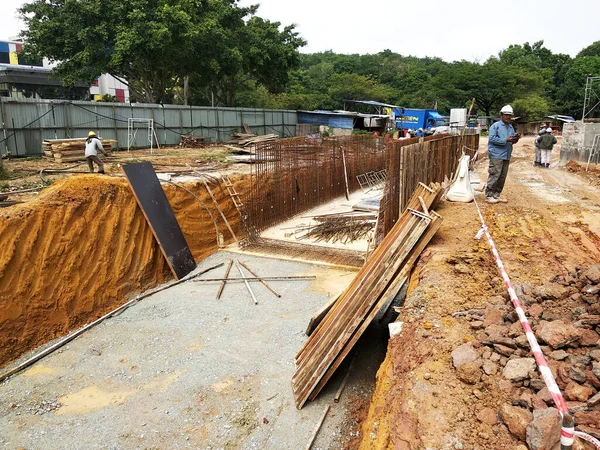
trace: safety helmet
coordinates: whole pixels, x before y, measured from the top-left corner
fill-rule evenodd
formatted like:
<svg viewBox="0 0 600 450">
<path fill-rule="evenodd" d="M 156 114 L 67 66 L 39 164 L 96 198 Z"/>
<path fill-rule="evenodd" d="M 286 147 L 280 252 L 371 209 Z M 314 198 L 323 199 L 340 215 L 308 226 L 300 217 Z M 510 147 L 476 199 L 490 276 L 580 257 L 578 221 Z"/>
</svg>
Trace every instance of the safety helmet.
<svg viewBox="0 0 600 450">
<path fill-rule="evenodd" d="M 538 133 L 540 135 L 544 134 L 546 132 L 546 128 L 541 128 Z"/>
<path fill-rule="evenodd" d="M 423 131 L 423 128 L 419 128 L 418 131 Z"/>
<path fill-rule="evenodd" d="M 90 131 L 89 130 L 88 137 L 96 137 L 96 133 L 94 131 Z"/>
<path fill-rule="evenodd" d="M 513 115 L 513 108 L 509 105 L 504 105 L 500 111 L 501 114 L 512 115 Z"/>
<path fill-rule="evenodd" d="M 552 133 L 553 129 L 552 131 L 552 128 L 548 127 L 546 130 L 547 133 Z"/>
</svg>

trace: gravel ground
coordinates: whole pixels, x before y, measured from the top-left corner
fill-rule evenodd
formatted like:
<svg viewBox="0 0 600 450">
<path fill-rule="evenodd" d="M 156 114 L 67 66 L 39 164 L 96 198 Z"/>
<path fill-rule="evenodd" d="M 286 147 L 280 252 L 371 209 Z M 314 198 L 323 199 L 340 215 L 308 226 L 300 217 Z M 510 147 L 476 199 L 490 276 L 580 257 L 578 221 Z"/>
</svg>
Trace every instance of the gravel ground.
<svg viewBox="0 0 600 450">
<path fill-rule="evenodd" d="M 316 274 L 317 281 L 272 281 L 272 286 L 283 296 L 279 300 L 262 285 L 252 284 L 260 304 L 254 305 L 243 283 L 228 283 L 220 300 L 215 299 L 219 284 L 187 282 L 152 296 L 87 332 L 61 349 L 0 385 L 0 447 L 12 449 L 285 449 L 303 448 L 344 374 L 341 370 L 319 397 L 299 411 L 295 408 L 290 383 L 294 368 L 293 357 L 306 339 L 304 331 L 310 317 L 328 298 L 342 290 L 352 279 L 354 272 L 296 262 L 221 252 L 203 260 L 200 269 L 234 258 L 246 263 L 256 272 L 265 276 Z M 333 406 L 314 448 L 337 448 L 354 433 L 349 412 L 368 397 L 374 384 L 374 374 L 385 353 L 385 337 L 380 330 L 372 332 L 379 343 L 365 345 L 341 402 Z M 200 276 L 206 278 L 223 276 L 225 266 Z M 233 267 L 231 276 L 239 276 Z"/>
</svg>

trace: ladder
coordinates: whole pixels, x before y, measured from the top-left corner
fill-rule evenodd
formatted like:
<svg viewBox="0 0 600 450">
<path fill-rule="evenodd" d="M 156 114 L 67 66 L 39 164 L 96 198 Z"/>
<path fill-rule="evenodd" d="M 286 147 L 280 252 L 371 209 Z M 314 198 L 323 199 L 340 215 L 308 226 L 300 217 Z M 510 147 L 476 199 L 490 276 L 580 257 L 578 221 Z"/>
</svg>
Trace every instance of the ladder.
<svg viewBox="0 0 600 450">
<path fill-rule="evenodd" d="M 231 198 L 242 219 L 245 220 L 246 215 L 245 210 L 245 206 L 241 200 L 240 195 L 235 189 L 234 185 L 229 176 L 223 174 L 222 179 Z"/>
</svg>

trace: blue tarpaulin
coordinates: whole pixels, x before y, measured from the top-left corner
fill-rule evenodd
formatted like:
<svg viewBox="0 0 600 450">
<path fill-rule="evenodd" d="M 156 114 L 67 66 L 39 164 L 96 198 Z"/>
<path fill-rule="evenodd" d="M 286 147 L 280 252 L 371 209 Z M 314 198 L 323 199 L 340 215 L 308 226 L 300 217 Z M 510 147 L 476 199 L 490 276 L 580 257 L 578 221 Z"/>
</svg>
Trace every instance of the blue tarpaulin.
<svg viewBox="0 0 600 450">
<path fill-rule="evenodd" d="M 322 125 L 334 128 L 353 129 L 354 123 L 354 117 L 351 116 L 322 111 L 298 111 L 297 114 L 299 124 Z"/>
</svg>

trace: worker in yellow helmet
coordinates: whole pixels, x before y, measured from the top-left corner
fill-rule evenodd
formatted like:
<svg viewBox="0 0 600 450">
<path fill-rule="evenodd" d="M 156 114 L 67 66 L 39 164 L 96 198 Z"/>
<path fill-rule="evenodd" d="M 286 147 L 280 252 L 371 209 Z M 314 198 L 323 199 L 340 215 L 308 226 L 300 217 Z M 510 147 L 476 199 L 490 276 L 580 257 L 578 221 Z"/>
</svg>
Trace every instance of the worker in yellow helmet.
<svg viewBox="0 0 600 450">
<path fill-rule="evenodd" d="M 104 150 L 101 141 L 97 137 L 95 131 L 91 131 L 88 133 L 88 137 L 86 141 L 85 152 L 85 156 L 88 163 L 89 169 L 92 174 L 94 171 L 94 161 L 98 166 L 98 173 L 104 174 L 104 165 L 102 161 L 98 156 L 97 150 L 100 150 L 105 156 L 109 156 Z"/>
</svg>

